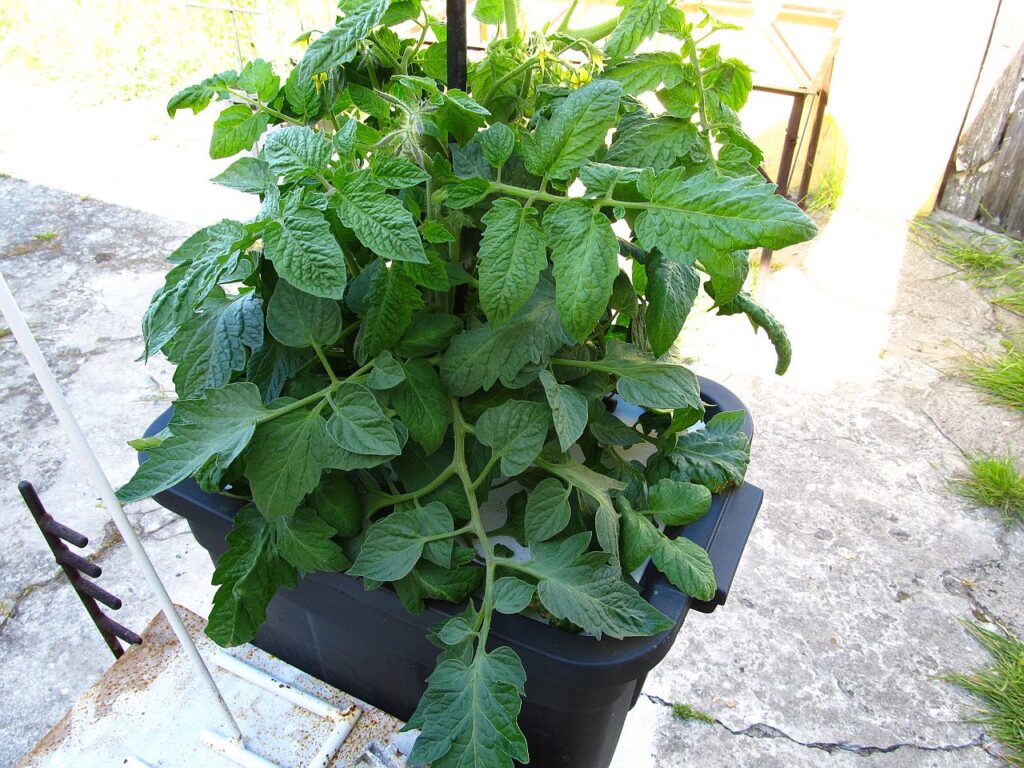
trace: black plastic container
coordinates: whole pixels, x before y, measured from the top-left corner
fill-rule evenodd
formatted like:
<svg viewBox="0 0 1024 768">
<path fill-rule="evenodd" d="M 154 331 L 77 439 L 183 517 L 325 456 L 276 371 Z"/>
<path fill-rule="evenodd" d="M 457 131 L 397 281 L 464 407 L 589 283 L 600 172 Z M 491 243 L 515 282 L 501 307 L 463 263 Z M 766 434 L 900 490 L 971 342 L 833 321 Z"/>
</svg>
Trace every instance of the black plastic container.
<svg viewBox="0 0 1024 768">
<path fill-rule="evenodd" d="M 716 496 L 708 513 L 695 524 L 666 531 L 671 535 L 683 534 L 709 550 L 719 589 L 712 602 L 696 601 L 677 590 L 655 569 L 648 568 L 639 586 L 644 597 L 675 622 L 674 628 L 655 636 L 616 640 L 574 635 L 521 615 L 494 615 L 488 646 L 510 645 L 521 657 L 527 676 L 526 695 L 519 721 L 529 744 L 532 768 L 608 768 L 628 712 L 636 701 L 648 672 L 667 654 L 690 608 L 707 613 L 724 603 L 764 494 L 756 487 L 746 484 Z M 316 573 L 301 579 L 295 590 L 280 590 L 268 608 L 267 621 L 254 641 L 257 646 L 309 673 L 403 719 L 409 718 L 424 690 L 439 650 L 425 639 L 429 628 L 461 607 L 432 601 L 420 615 L 408 614 L 395 592 L 387 587 L 367 592 L 360 582 L 341 573 Z M 195 537 L 215 561 L 226 549 L 225 537 L 241 504 L 235 499 L 204 492 L 190 479 L 154 497 L 162 506 L 186 518 Z M 708 414 L 745 408 L 736 396 L 715 382 L 700 379 L 702 399 L 711 405 Z M 171 417 L 170 409 L 152 424 L 146 435 L 158 433 Z M 743 430 L 752 438 L 752 424 L 748 415 Z"/>
</svg>

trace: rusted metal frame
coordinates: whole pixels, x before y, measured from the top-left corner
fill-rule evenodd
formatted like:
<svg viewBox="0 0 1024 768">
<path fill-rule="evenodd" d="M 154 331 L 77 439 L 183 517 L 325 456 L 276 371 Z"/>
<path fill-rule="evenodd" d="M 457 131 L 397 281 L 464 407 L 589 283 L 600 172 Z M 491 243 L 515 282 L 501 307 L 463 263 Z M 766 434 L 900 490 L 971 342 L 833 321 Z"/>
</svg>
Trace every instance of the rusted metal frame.
<svg viewBox="0 0 1024 768">
<path fill-rule="evenodd" d="M 838 51 L 839 41 L 837 36 L 832 42 L 828 54 L 817 79 L 818 83 L 814 116 L 811 125 L 797 197 L 797 202 L 802 205 L 808 194 L 821 135 L 823 129 L 825 114 L 828 102 L 836 55 Z"/>
<path fill-rule="evenodd" d="M 777 193 L 787 198 L 789 190 L 789 185 L 800 127 L 806 101 L 808 94 L 804 92 L 792 93 L 793 102 L 788 122 L 776 181 Z M 761 253 L 760 266 L 760 271 L 763 277 L 770 266 L 773 250 L 768 248 L 763 248 Z"/>
<path fill-rule="evenodd" d="M 141 643 L 141 637 L 107 616 L 96 603 L 100 602 L 115 611 L 122 606 L 121 600 L 81 575 L 84 573 L 97 579 L 103 571 L 99 566 L 71 551 L 64 542 L 68 542 L 79 548 L 85 547 L 88 543 L 87 537 L 56 521 L 46 510 L 32 484 L 22 480 L 17 487 L 40 531 L 59 565 L 78 596 L 100 634 L 115 658 L 120 658 L 124 652 L 120 640 L 136 645 Z"/>
</svg>

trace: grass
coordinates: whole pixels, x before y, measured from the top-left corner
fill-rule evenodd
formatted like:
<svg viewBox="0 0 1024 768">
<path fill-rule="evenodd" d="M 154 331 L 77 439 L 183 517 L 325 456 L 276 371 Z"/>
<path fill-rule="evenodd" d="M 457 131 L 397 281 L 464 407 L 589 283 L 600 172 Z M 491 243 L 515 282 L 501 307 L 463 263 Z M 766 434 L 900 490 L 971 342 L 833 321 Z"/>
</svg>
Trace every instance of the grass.
<svg viewBox="0 0 1024 768">
<path fill-rule="evenodd" d="M 967 381 L 986 392 L 992 401 L 1024 412 L 1024 351 L 1008 340 L 1003 340 L 1004 348 L 1001 352 L 984 356 L 971 361 L 964 366 L 963 373 Z"/>
<path fill-rule="evenodd" d="M 968 474 L 961 478 L 954 480 L 953 487 L 958 494 L 981 506 L 989 507 L 1000 511 L 1008 522 L 1024 522 L 1024 476 L 1018 471 L 1012 458 L 995 456 L 976 455 L 969 457 Z"/>
<path fill-rule="evenodd" d="M 40 241 L 47 242 L 51 241 L 59 235 L 55 232 L 51 231 L 45 231 L 33 235 L 34 239 Z"/>
<path fill-rule="evenodd" d="M 995 291 L 998 295 L 990 301 L 1017 314 L 1024 315 L 1024 242 L 993 232 L 980 232 L 973 228 L 922 218 L 911 223 L 911 235 L 935 257 L 952 267 L 965 279 L 977 286 Z"/>
<path fill-rule="evenodd" d="M 845 167 L 833 163 L 824 173 L 816 189 L 806 202 L 805 210 L 812 214 L 835 209 L 842 195 L 845 185 Z"/>
<path fill-rule="evenodd" d="M 709 724 L 715 724 L 715 718 L 707 713 L 697 709 L 687 704 L 677 704 L 672 704 L 672 714 L 674 718 L 685 721 L 696 721 Z"/>
<path fill-rule="evenodd" d="M 978 699 L 978 714 L 969 720 L 982 725 L 988 734 L 1002 745 L 1002 756 L 1009 765 L 1024 768 L 1024 643 L 1007 632 L 994 632 L 973 623 L 967 623 L 967 628 L 991 656 L 991 666 L 970 674 L 947 675 L 946 680 L 968 691 Z"/>
</svg>

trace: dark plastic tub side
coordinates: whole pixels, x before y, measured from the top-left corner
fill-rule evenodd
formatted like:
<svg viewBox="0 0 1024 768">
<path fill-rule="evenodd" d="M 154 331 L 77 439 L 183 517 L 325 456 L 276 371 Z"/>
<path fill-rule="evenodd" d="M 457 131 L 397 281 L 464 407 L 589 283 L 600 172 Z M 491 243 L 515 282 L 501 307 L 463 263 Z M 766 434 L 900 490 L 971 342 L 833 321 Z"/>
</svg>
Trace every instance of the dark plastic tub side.
<svg viewBox="0 0 1024 768">
<path fill-rule="evenodd" d="M 639 587 L 644 597 L 674 621 L 673 629 L 653 637 L 595 640 L 590 637 L 570 634 L 523 616 L 495 615 L 489 646 L 510 645 L 521 657 L 529 679 L 520 721 L 532 749 L 531 768 L 605 767 L 609 764 L 628 711 L 635 702 L 647 673 L 667 654 L 690 608 L 707 612 L 724 603 L 763 495 L 759 489 L 748 484 L 714 496 L 711 509 L 700 521 L 677 530 L 709 550 L 720 588 L 713 601 L 693 601 L 667 582 L 655 569 L 649 567 Z M 428 628 L 461 608 L 447 603 L 429 601 L 423 614 L 409 614 L 390 586 L 367 592 L 360 582 L 341 573 L 315 573 L 302 579 L 295 590 L 281 590 L 268 608 L 268 619 L 254 643 L 299 668 L 401 718 L 408 719 L 421 695 L 439 650 L 426 639 Z M 236 499 L 204 492 L 190 479 L 154 497 L 160 504 L 186 518 L 196 538 L 215 562 L 226 548 L 225 537 L 241 504 Z M 702 397 L 712 405 L 708 412 L 743 409 L 742 403 L 723 386 L 701 379 Z M 151 435 L 163 428 L 171 415 L 168 409 L 146 432 Z M 748 413 L 744 431 L 753 434 Z"/>
</svg>

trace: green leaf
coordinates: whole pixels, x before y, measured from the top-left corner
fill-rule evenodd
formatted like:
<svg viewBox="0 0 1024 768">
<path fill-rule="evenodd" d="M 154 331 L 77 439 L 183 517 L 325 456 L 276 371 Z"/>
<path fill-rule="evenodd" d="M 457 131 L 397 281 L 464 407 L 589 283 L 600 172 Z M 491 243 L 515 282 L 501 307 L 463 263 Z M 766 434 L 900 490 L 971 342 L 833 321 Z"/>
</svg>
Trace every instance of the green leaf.
<svg viewBox="0 0 1024 768">
<path fill-rule="evenodd" d="M 554 478 L 545 478 L 531 492 L 527 501 L 525 513 L 524 526 L 527 541 L 531 544 L 545 541 L 562 532 L 569 523 L 571 512 L 569 502 L 570 488 Z"/>
<path fill-rule="evenodd" d="M 600 416 L 590 422 L 589 427 L 592 434 L 601 444 L 628 447 L 644 442 L 640 433 L 632 427 L 626 424 L 612 413 L 606 410 L 602 404 Z"/>
<path fill-rule="evenodd" d="M 509 400 L 501 405 L 485 411 L 477 421 L 475 435 L 482 444 L 492 448 L 492 457 L 500 457 L 500 470 L 505 477 L 512 477 L 526 470 L 541 453 L 551 421 L 550 409 L 544 404 L 530 401 Z"/>
<path fill-rule="evenodd" d="M 449 393 L 456 396 L 467 396 L 480 389 L 490 389 L 499 379 L 509 387 L 528 364 L 545 364 L 552 354 L 565 345 L 571 345 L 574 341 L 564 332 L 555 303 L 554 289 L 550 281 L 542 279 L 537 291 L 514 317 L 499 328 L 484 324 L 453 337 L 441 363 L 441 377 Z"/>
<path fill-rule="evenodd" d="M 485 229 L 478 251 L 479 267 L 479 292 L 481 304 L 489 320 L 497 325 L 505 322 L 518 312 L 534 292 L 540 273 L 547 264 L 545 234 L 535 219 L 536 209 L 524 208 L 516 201 L 509 198 L 499 198 L 482 218 Z"/>
<path fill-rule="evenodd" d="M 336 301 L 311 295 L 291 286 L 286 280 L 279 280 L 270 301 L 267 314 L 267 326 L 272 335 L 281 343 L 291 347 L 302 348 L 314 346 L 329 347 L 338 337 L 342 330 L 341 311 Z"/>
<path fill-rule="evenodd" d="M 397 353 L 403 357 L 427 357 L 442 351 L 448 346 L 449 341 L 462 327 L 460 319 L 452 315 L 440 313 L 419 313 L 413 316 L 410 326 L 403 336 L 396 349 Z"/>
<path fill-rule="evenodd" d="M 301 367 L 312 355 L 311 351 L 303 352 L 281 344 L 269 334 L 265 334 L 262 346 L 251 354 L 246 365 L 246 379 L 257 386 L 262 394 L 263 402 L 268 404 L 280 396 L 286 383 L 291 380 Z"/>
<path fill-rule="evenodd" d="M 285 211 L 282 219 L 269 225 L 264 236 L 264 249 L 266 257 L 272 261 L 279 275 L 294 287 L 309 294 L 323 298 L 339 299 L 343 296 L 347 280 L 347 273 L 343 253 L 322 213 L 312 208 L 300 208 Z"/>
<path fill-rule="evenodd" d="M 667 525 L 678 526 L 687 525 L 703 517 L 710 507 L 711 501 L 711 492 L 704 486 L 667 479 L 662 479 L 649 488 L 647 512 L 652 513 L 662 522 Z"/>
<path fill-rule="evenodd" d="M 426 360 L 414 359 L 404 364 L 405 380 L 397 386 L 394 393 L 393 404 L 398 416 L 408 428 L 411 437 L 422 446 L 427 457 L 435 452 L 443 441 L 452 419 L 450 403 L 435 368 Z"/>
<path fill-rule="evenodd" d="M 683 366 L 658 361 L 640 354 L 633 346 L 613 339 L 608 343 L 605 359 L 588 363 L 589 367 L 619 376 L 617 387 L 620 394 L 630 403 L 644 407 L 669 409 L 678 408 L 702 408 L 697 380 L 693 373 Z"/>
<path fill-rule="evenodd" d="M 385 350 L 376 357 L 373 362 L 373 368 L 369 376 L 367 383 L 370 388 L 376 390 L 385 390 L 393 388 L 405 380 L 406 375 L 402 366 L 389 351 Z"/>
<path fill-rule="evenodd" d="M 604 562 L 606 555 L 599 553 L 583 554 L 580 544 L 585 548 L 589 533 L 575 535 L 564 541 L 538 543 L 530 547 L 534 557 L 528 564 L 530 571 L 539 578 L 538 595 L 543 606 L 557 618 L 565 619 L 593 634 L 599 640 L 604 634 L 614 638 L 651 635 L 673 627 L 672 621 L 642 598 L 639 593 L 624 582 L 619 569 Z"/>
<path fill-rule="evenodd" d="M 592 162 L 584 165 L 580 170 L 580 179 L 586 187 L 588 196 L 592 197 L 613 196 L 618 183 L 634 183 L 640 178 L 641 169 Z"/>
<path fill-rule="evenodd" d="M 446 196 L 444 202 L 447 207 L 453 209 L 462 209 L 467 208 L 475 204 L 485 197 L 490 192 L 490 183 L 485 179 L 477 177 L 464 179 L 445 188 Z"/>
<path fill-rule="evenodd" d="M 220 468 L 227 468 L 238 456 L 250 441 L 258 420 L 266 414 L 257 387 L 250 383 L 234 383 L 218 389 L 207 390 L 203 399 L 177 401 L 169 427 L 171 435 L 160 444 L 149 451 L 148 458 L 136 471 L 132 479 L 118 490 L 118 497 L 123 502 L 137 501 L 160 492 L 191 476 L 213 458 Z"/>
<path fill-rule="evenodd" d="M 429 764 L 435 768 L 513 768 L 513 759 L 525 764 L 529 759 L 525 737 L 516 722 L 524 692 L 525 676 L 520 659 L 511 648 L 500 647 L 492 651 L 479 649 L 471 659 L 456 657 L 443 658 L 428 679 L 428 687 L 407 726 L 422 730 L 408 759 L 411 764 Z"/>
<path fill-rule="evenodd" d="M 652 352 L 659 357 L 670 349 L 675 342 L 696 299 L 700 286 L 700 277 L 692 267 L 667 259 L 659 254 L 652 254 L 648 260 L 648 282 L 646 291 L 649 302 L 646 315 L 646 329 Z"/>
<path fill-rule="evenodd" d="M 683 76 L 682 57 L 676 52 L 655 52 L 639 54 L 625 59 L 607 69 L 604 74 L 605 78 L 616 80 L 620 82 L 625 93 L 635 95 L 657 90 L 663 83 L 666 87 L 673 87 L 681 81 Z"/>
<path fill-rule="evenodd" d="M 266 129 L 268 122 L 268 115 L 263 112 L 253 112 L 247 105 L 232 105 L 221 112 L 214 124 L 210 147 L 210 157 L 214 159 L 228 157 L 251 148 Z"/>
<path fill-rule="evenodd" d="M 706 551 L 695 543 L 684 537 L 670 539 L 658 532 L 651 555 L 655 565 L 668 579 L 672 584 L 687 594 L 697 599 L 707 601 L 714 598 L 717 588 L 713 566 Z"/>
<path fill-rule="evenodd" d="M 613 80 L 597 80 L 573 92 L 554 110 L 552 117 L 533 132 L 524 135 L 522 145 L 524 159 L 527 169 L 535 175 L 559 180 L 568 179 L 603 145 L 608 131 L 615 123 L 622 91 L 621 85 Z"/>
<path fill-rule="evenodd" d="M 430 179 L 430 175 L 420 167 L 400 155 L 388 154 L 374 154 L 371 159 L 370 172 L 375 181 L 386 188 L 403 189 L 416 186 Z"/>
<path fill-rule="evenodd" d="M 260 159 L 251 157 L 240 157 L 221 173 L 211 180 L 220 185 L 250 194 L 265 194 L 275 183 L 275 178 L 266 162 Z"/>
<path fill-rule="evenodd" d="M 334 413 L 327 422 L 327 430 L 336 443 L 346 450 L 356 454 L 375 456 L 390 456 L 400 454 L 402 449 L 392 421 L 384 412 L 371 390 L 362 384 L 346 383 L 328 397 Z"/>
<path fill-rule="evenodd" d="M 816 233 L 816 226 L 797 206 L 775 192 L 775 187 L 758 177 L 728 178 L 709 170 L 687 178 L 688 169 L 676 168 L 640 178 L 640 192 L 650 200 L 651 207 L 641 213 L 636 222 L 636 233 L 646 250 L 657 248 L 669 258 L 689 265 L 709 254 L 763 247 L 778 249 L 809 239 Z"/>
<path fill-rule="evenodd" d="M 335 530 L 338 536 L 349 538 L 356 536 L 362 530 L 362 511 L 356 490 L 342 471 L 327 471 L 323 476 L 316 489 L 307 497 L 306 504 L 316 512 L 322 520 Z"/>
<path fill-rule="evenodd" d="M 517 614 L 526 609 L 532 600 L 536 591 L 535 585 L 514 577 L 503 577 L 496 580 L 493 585 L 494 597 L 494 610 L 506 614 L 512 615 Z"/>
<path fill-rule="evenodd" d="M 191 109 L 196 115 L 208 106 L 215 94 L 227 99 L 228 94 L 226 89 L 236 84 L 238 79 L 238 74 L 233 71 L 225 71 L 204 80 L 198 84 L 191 85 L 180 91 L 171 98 L 166 107 L 169 116 L 173 118 L 178 109 Z"/>
<path fill-rule="evenodd" d="M 402 204 L 398 198 L 387 193 L 386 189 L 365 171 L 352 174 L 339 174 L 336 178 L 337 191 L 332 200 L 343 224 L 353 230 L 361 242 L 379 256 L 388 260 L 427 263 L 427 259 L 419 233 L 411 213 Z"/>
<path fill-rule="evenodd" d="M 311 411 L 296 410 L 276 417 L 259 425 L 246 454 L 245 475 L 249 482 L 254 502 L 262 514 L 270 521 L 292 514 L 306 495 L 317 487 L 325 462 L 328 440 L 325 422 L 319 414 L 319 408 Z"/>
<path fill-rule="evenodd" d="M 205 634 L 222 646 L 234 646 L 251 641 L 266 618 L 266 608 L 279 586 L 295 586 L 295 569 L 279 556 L 274 547 L 270 528 L 254 507 L 249 506 L 239 511 L 235 518 L 233 530 L 227 535 L 228 548 L 218 561 L 212 581 L 220 586 L 215 595 Z"/>
<path fill-rule="evenodd" d="M 607 218 L 589 204 L 576 200 L 569 200 L 551 205 L 545 213 L 543 223 L 551 248 L 559 314 L 566 330 L 579 341 L 585 340 L 603 316 L 612 293 L 613 284 L 618 273 L 618 241 Z"/>
<path fill-rule="evenodd" d="M 373 358 L 386 349 L 393 349 L 410 325 L 414 311 L 423 307 L 423 299 L 418 289 L 405 273 L 401 264 L 381 265 L 372 276 L 366 299 L 368 307 L 357 334 L 354 351 L 357 359 L 362 363 Z"/>
<path fill-rule="evenodd" d="M 751 69 L 743 62 L 733 57 L 725 60 L 710 74 L 705 82 L 705 86 L 716 94 L 721 103 L 734 110 L 739 111 L 746 103 L 752 88 L 752 82 Z"/>
<path fill-rule="evenodd" d="M 342 570 L 350 564 L 342 549 L 330 539 L 337 532 L 308 507 L 299 507 L 294 515 L 280 518 L 276 522 L 277 538 L 277 550 L 288 563 L 303 572 L 323 571 L 330 572 Z"/>
<path fill-rule="evenodd" d="M 627 0 L 621 3 L 625 9 L 604 47 L 605 55 L 612 59 L 620 59 L 634 52 L 642 42 L 657 33 L 661 16 L 668 3 L 664 0 Z"/>
<path fill-rule="evenodd" d="M 504 23 L 504 3 L 500 0 L 476 0 L 472 14 L 477 20 L 485 24 L 496 25 Z"/>
<path fill-rule="evenodd" d="M 515 146 L 515 135 L 509 126 L 503 123 L 497 122 L 477 134 L 473 140 L 480 144 L 484 155 L 490 165 L 496 168 L 501 168 L 513 153 Z"/>
<path fill-rule="evenodd" d="M 622 512 L 622 560 L 624 569 L 628 572 L 632 572 L 644 564 L 655 548 L 659 532 L 652 522 L 626 505 Z"/>
<path fill-rule="evenodd" d="M 749 440 L 741 430 L 745 416 L 743 411 L 721 412 L 708 422 L 705 429 L 682 434 L 670 459 L 675 468 L 673 479 L 695 482 L 705 486 L 713 492 L 719 492 L 730 485 L 742 484 L 749 459 Z"/>
<path fill-rule="evenodd" d="M 356 57 L 358 48 L 357 43 L 368 35 L 369 30 L 380 23 L 389 4 L 388 0 L 364 0 L 346 4 L 344 18 L 334 27 L 315 40 L 307 49 L 297 68 L 307 78 L 347 63 Z"/>
<path fill-rule="evenodd" d="M 354 564 L 349 570 L 348 574 L 381 581 L 396 581 L 410 573 L 432 538 L 453 532 L 454 528 L 451 515 L 444 505 L 435 501 L 421 507 L 398 510 L 371 525 Z M 436 543 L 447 543 L 449 554 L 451 550 L 451 538 Z"/>
<path fill-rule="evenodd" d="M 552 419 L 562 452 L 567 451 L 582 434 L 587 425 L 588 411 L 586 399 L 573 386 L 559 384 L 549 370 L 542 370 L 539 377 L 552 413 Z"/>
<path fill-rule="evenodd" d="M 436 291 L 447 292 L 452 286 L 452 281 L 449 271 L 450 264 L 447 263 L 432 249 L 427 251 L 428 263 L 424 264 L 409 262 L 403 262 L 403 270 L 408 277 L 420 286 Z"/>
<path fill-rule="evenodd" d="M 424 239 L 429 243 L 438 244 L 454 242 L 455 238 L 449 229 L 439 221 L 425 221 L 421 227 L 421 232 Z"/>
<path fill-rule="evenodd" d="M 712 288 L 709 293 L 714 295 L 716 302 L 724 304 L 733 300 L 741 291 L 749 272 L 749 262 L 747 252 L 743 251 L 737 251 L 730 253 L 720 253 L 708 254 L 700 260 L 700 267 L 710 275 Z"/>
<path fill-rule="evenodd" d="M 213 295 L 203 304 L 201 313 L 193 316 L 184 324 L 179 338 L 167 350 L 167 357 L 176 367 L 173 378 L 178 398 L 191 399 L 201 397 L 206 389 L 222 387 L 230 382 L 234 373 L 243 370 L 246 364 L 246 347 L 257 351 L 263 344 L 263 315 L 258 296 L 254 292 L 231 298 Z"/>
<path fill-rule="evenodd" d="M 156 353 L 169 341 L 222 281 L 232 276 L 238 267 L 240 249 L 252 241 L 244 224 L 226 219 L 195 233 L 172 253 L 169 260 L 178 264 L 166 276 L 164 286 L 155 293 L 143 318 L 142 327 L 147 356 Z"/>
<path fill-rule="evenodd" d="M 634 113 L 623 118 L 619 125 L 615 138 L 604 158 L 606 164 L 646 168 L 661 171 L 670 168 L 687 155 L 697 138 L 697 128 L 691 121 L 669 116 L 663 116 L 651 119 L 640 113 Z"/>
<path fill-rule="evenodd" d="M 264 156 L 269 167 L 275 176 L 281 176 L 287 181 L 293 181 L 308 176 L 315 176 L 324 172 L 332 152 L 331 142 L 322 134 L 318 133 L 307 127 L 290 126 L 271 132 L 264 143 Z"/>
<path fill-rule="evenodd" d="M 478 591 L 483 585 L 484 573 L 482 568 L 470 565 L 448 569 L 423 560 L 406 576 L 393 584 L 406 609 L 413 613 L 421 613 L 425 608 L 424 599 L 429 598 L 456 603 L 460 603 Z"/>
<path fill-rule="evenodd" d="M 740 313 L 746 314 L 755 330 L 763 328 L 776 351 L 777 357 L 777 364 L 774 372 L 780 376 L 784 374 L 790 365 L 792 354 L 792 347 L 784 327 L 769 311 L 757 303 L 747 294 L 740 292 L 730 303 L 719 305 L 718 314 L 729 315 Z"/>
<path fill-rule="evenodd" d="M 295 67 L 289 75 L 284 87 L 285 96 L 288 104 L 296 114 L 302 116 L 305 121 L 309 122 L 315 119 L 322 111 L 322 103 L 318 89 L 312 75 L 308 72 L 304 73 L 299 67 Z"/>
<path fill-rule="evenodd" d="M 273 73 L 271 64 L 262 59 L 258 58 L 247 63 L 241 71 L 238 78 L 238 86 L 250 94 L 256 94 L 261 102 L 267 103 L 274 99 L 280 88 L 280 78 Z"/>
</svg>

